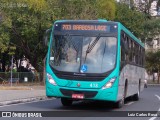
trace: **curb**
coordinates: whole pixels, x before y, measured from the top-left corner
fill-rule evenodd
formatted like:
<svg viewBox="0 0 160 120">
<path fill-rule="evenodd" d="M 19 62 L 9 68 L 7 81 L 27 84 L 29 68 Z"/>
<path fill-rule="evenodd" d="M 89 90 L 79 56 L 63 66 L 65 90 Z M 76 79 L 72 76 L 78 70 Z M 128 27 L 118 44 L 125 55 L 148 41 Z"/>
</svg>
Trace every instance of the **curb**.
<svg viewBox="0 0 160 120">
<path fill-rule="evenodd" d="M 147 84 L 150 86 L 160 86 L 160 84 Z"/>
<path fill-rule="evenodd" d="M 0 102 L 0 106 L 8 105 L 22 103 L 31 102 L 36 101 L 45 100 L 49 99 L 49 98 L 45 96 L 40 96 L 42 97 L 38 97 L 26 98 L 22 99 L 12 100 L 8 101 Z"/>
<path fill-rule="evenodd" d="M 21 87 L 1 87 L 0 90 L 33 90 L 33 88 Z"/>
</svg>

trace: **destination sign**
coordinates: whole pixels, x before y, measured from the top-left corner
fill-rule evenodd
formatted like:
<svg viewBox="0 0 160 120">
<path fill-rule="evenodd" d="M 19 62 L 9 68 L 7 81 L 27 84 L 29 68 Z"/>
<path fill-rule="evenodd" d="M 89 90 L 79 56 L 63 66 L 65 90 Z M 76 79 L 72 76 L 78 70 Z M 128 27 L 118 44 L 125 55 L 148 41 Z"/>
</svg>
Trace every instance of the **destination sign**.
<svg viewBox="0 0 160 120">
<path fill-rule="evenodd" d="M 75 30 L 88 31 L 107 31 L 107 26 L 105 25 L 83 25 L 79 24 L 81 25 L 76 25 L 72 24 L 74 25 L 68 24 L 63 24 L 62 26 L 62 30 L 73 30 L 77 31 Z"/>
<path fill-rule="evenodd" d="M 82 33 L 80 32 L 87 33 L 85 32 L 90 33 L 106 33 L 117 32 L 117 25 L 115 24 L 97 23 L 59 23 L 55 24 L 55 28 L 54 26 L 55 33 L 58 32 L 65 32 L 63 33 L 68 32 L 66 33 L 70 32 L 69 33 L 75 32 L 73 33 Z"/>
</svg>

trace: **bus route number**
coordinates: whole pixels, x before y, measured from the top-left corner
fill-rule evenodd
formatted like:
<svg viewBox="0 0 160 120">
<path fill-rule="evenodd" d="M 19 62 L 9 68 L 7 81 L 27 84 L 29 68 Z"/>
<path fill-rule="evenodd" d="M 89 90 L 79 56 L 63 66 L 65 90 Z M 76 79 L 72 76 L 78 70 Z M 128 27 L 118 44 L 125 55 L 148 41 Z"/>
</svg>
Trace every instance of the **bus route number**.
<svg viewBox="0 0 160 120">
<path fill-rule="evenodd" d="M 91 82 L 90 87 L 94 88 L 98 88 L 98 83 L 92 83 Z"/>
</svg>

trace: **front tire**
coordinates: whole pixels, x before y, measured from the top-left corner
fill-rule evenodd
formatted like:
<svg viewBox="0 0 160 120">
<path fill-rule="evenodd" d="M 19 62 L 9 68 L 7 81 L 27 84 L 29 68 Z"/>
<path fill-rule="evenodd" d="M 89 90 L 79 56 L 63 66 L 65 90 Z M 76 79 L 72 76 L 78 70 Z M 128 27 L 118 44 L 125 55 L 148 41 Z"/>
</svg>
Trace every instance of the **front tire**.
<svg viewBox="0 0 160 120">
<path fill-rule="evenodd" d="M 116 103 L 116 108 L 122 108 L 124 105 L 124 98 L 123 98 Z"/>
<path fill-rule="evenodd" d="M 61 102 L 63 106 L 71 106 L 73 102 L 71 99 L 65 98 L 61 98 Z"/>
<path fill-rule="evenodd" d="M 117 102 L 116 104 L 116 108 L 122 108 L 124 105 L 127 92 L 127 86 L 125 86 L 124 93 L 122 99 Z"/>
</svg>

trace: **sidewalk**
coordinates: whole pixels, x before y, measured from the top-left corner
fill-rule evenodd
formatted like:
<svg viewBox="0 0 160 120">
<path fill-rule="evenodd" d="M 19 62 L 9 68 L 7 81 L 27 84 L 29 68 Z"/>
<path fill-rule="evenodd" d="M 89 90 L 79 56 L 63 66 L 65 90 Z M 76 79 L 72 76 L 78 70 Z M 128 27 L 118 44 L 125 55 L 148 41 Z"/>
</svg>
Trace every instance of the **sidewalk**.
<svg viewBox="0 0 160 120">
<path fill-rule="evenodd" d="M 0 106 L 19 103 L 25 102 L 29 102 L 34 101 L 47 99 L 46 95 L 45 94 L 45 86 L 17 86 L 9 87 L 11 86 L 6 87 L 0 86 Z"/>
</svg>

